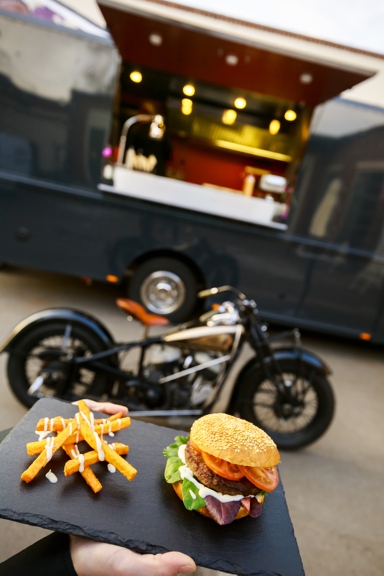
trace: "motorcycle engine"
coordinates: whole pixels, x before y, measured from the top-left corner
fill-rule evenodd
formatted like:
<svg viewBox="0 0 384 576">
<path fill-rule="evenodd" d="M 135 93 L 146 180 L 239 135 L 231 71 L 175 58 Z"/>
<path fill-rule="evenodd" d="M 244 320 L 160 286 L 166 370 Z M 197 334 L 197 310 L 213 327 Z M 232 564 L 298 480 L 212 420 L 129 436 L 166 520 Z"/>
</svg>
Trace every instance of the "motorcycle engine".
<svg viewBox="0 0 384 576">
<path fill-rule="evenodd" d="M 193 369 L 217 357 L 215 353 L 210 353 L 199 351 L 183 351 L 178 348 L 166 345 L 154 345 L 148 350 L 144 371 L 146 381 L 150 384 L 145 395 L 147 403 L 152 407 L 159 406 L 161 399 L 168 398 L 169 408 L 195 408 L 204 404 L 210 397 L 222 368 L 221 364 L 195 371 Z M 191 368 L 191 373 L 162 384 L 158 382 L 163 378 L 181 372 Z"/>
</svg>

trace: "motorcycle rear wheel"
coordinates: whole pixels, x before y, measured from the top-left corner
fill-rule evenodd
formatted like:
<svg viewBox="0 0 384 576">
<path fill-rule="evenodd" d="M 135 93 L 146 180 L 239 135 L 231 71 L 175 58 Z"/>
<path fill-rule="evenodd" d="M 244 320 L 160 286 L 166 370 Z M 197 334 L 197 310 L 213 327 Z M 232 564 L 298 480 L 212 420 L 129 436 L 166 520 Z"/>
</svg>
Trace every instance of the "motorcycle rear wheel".
<svg viewBox="0 0 384 576">
<path fill-rule="evenodd" d="M 14 394 L 23 405 L 29 408 L 41 397 L 52 396 L 72 401 L 80 398 L 101 396 L 108 390 L 109 376 L 102 374 L 98 374 L 85 368 L 78 369 L 69 383 L 63 387 L 63 378 L 60 374 L 59 352 L 64 344 L 67 352 L 76 355 L 86 356 L 103 351 L 107 348 L 90 330 L 71 322 L 58 320 L 53 322 L 37 326 L 29 330 L 18 342 L 10 353 L 7 366 L 7 373 L 10 386 Z M 52 370 L 51 375 L 38 389 L 34 394 L 28 393 L 29 388 L 44 369 Z M 44 353 L 44 359 L 38 356 Z"/>
<path fill-rule="evenodd" d="M 281 450 L 295 450 L 311 444 L 323 435 L 330 425 L 333 418 L 335 407 L 335 400 L 332 388 L 327 378 L 312 367 L 295 360 L 284 360 L 278 362 L 285 381 L 290 382 L 293 398 L 297 398 L 295 403 L 290 404 L 284 401 L 276 387 L 267 379 L 263 370 L 260 366 L 251 367 L 245 374 L 240 384 L 237 409 L 241 417 L 253 423 L 267 432 Z M 275 369 L 270 365 L 271 373 L 277 378 Z"/>
</svg>

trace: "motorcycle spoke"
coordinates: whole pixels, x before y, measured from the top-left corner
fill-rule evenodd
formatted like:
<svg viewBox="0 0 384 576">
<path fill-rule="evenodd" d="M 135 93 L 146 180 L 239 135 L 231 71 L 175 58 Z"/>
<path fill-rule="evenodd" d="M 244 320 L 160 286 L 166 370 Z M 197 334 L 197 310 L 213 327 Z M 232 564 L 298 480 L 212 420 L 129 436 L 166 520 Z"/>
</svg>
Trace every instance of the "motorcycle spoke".
<svg viewBox="0 0 384 576">
<path fill-rule="evenodd" d="M 35 347 L 30 351 L 25 359 L 25 373 L 30 386 L 30 390 L 34 390 L 31 387 L 36 380 L 45 370 L 49 372 L 51 362 L 58 361 L 63 352 L 71 354 L 79 353 L 79 349 L 83 357 L 89 356 L 93 353 L 86 348 L 83 342 L 72 335 L 72 325 L 67 325 L 62 336 L 55 336 L 47 337 L 37 343 Z M 96 374 L 83 366 L 76 374 L 75 380 L 71 386 L 71 395 L 80 396 L 84 395 L 92 384 Z M 58 382 L 54 377 L 55 370 L 53 369 L 51 375 L 44 379 L 44 382 L 35 393 L 39 396 L 54 396 Z"/>
<path fill-rule="evenodd" d="M 72 325 L 70 324 L 68 324 L 65 329 L 63 340 L 61 348 L 62 353 L 63 352 L 67 352 L 69 342 L 71 333 L 72 331 Z"/>
<path fill-rule="evenodd" d="M 317 395 L 309 381 L 293 374 L 283 374 L 284 382 L 292 381 L 291 389 L 293 393 L 292 405 L 298 412 L 287 417 L 282 417 L 275 408 L 279 400 L 279 392 L 269 380 L 262 382 L 254 396 L 253 401 L 253 408 L 258 421 L 265 427 L 275 432 L 286 434 L 292 434 L 308 426 L 317 413 L 318 403 Z M 305 400 L 304 407 L 299 405 Z"/>
</svg>

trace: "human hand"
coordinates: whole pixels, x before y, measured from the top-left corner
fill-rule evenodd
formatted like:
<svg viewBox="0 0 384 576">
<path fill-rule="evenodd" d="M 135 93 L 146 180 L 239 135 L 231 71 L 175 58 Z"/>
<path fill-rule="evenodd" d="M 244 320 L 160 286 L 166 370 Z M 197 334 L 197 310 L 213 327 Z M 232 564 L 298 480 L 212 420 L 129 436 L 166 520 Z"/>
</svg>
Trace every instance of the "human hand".
<svg viewBox="0 0 384 576">
<path fill-rule="evenodd" d="M 154 555 L 150 554 L 142 555 L 122 547 L 90 540 L 70 535 L 70 552 L 74 568 L 78 576 L 121 576 L 175 576 L 181 573 L 185 574 L 193 572 L 197 569 L 194 561 L 187 555 L 177 552 L 172 552 Z"/>
<path fill-rule="evenodd" d="M 108 414 L 116 414 L 122 412 L 125 417 L 128 412 L 128 408 L 125 406 L 109 402 L 100 402 L 88 399 L 84 399 L 84 401 L 90 409 Z M 77 401 L 71 404 L 77 405 L 78 403 Z"/>
</svg>

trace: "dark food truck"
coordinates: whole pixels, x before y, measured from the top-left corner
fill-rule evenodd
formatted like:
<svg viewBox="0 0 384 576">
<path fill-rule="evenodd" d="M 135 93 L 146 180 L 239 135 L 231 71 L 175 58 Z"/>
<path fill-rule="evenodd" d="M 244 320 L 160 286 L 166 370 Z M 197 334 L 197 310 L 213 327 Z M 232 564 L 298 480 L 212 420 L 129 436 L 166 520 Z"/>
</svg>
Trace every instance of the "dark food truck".
<svg viewBox="0 0 384 576">
<path fill-rule="evenodd" d="M 263 319 L 384 343 L 383 289 L 384 269 L 384 110 L 353 99 L 352 87 L 372 77 L 384 65 L 381 57 L 158 0 L 105 0 L 98 2 L 108 26 L 107 32 L 59 3 L 29 2 L 0 2 L 0 261 L 123 284 L 131 297 L 143 303 L 147 309 L 179 323 L 196 311 L 197 289 L 230 283 L 257 300 Z"/>
</svg>

